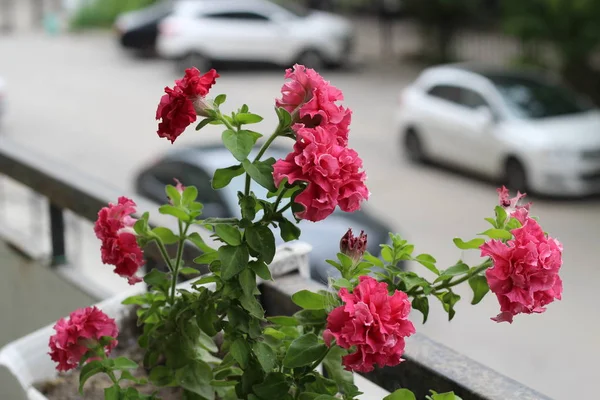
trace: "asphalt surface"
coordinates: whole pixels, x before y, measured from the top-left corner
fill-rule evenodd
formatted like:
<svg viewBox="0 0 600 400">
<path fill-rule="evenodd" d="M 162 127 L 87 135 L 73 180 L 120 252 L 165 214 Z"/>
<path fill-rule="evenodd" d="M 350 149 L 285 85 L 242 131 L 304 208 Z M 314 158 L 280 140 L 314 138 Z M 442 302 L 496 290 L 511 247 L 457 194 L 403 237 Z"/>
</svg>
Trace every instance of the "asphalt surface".
<svg viewBox="0 0 600 400">
<path fill-rule="evenodd" d="M 110 35 L 102 34 L 50 37 L 29 33 L 20 33 L 11 37 L 0 37 L 0 75 L 8 82 L 7 114 L 0 134 L 27 145 L 33 151 L 50 155 L 93 178 L 124 188 L 131 188 L 136 171 L 173 145 L 156 135 L 155 109 L 164 87 L 179 76 L 170 62 L 151 59 L 140 59 L 123 53 Z M 470 288 L 464 288 L 455 319 L 449 323 L 440 305 L 432 303 L 429 322 L 422 326 L 419 312 L 413 314 L 417 330 L 452 348 L 556 399 L 593 398 L 600 372 L 597 361 L 600 357 L 600 315 L 594 298 L 600 277 L 598 240 L 600 236 L 600 199 L 576 200 L 534 199 L 533 213 L 539 216 L 544 228 L 564 243 L 563 300 L 550 305 L 546 314 L 517 317 L 512 325 L 495 323 L 488 319 L 498 313 L 496 298 L 490 295 L 477 307 L 470 306 Z M 392 120 L 398 92 L 418 71 L 393 64 L 354 71 L 325 72 L 324 76 L 344 91 L 347 105 L 354 111 L 350 143 L 363 158 L 372 195 L 368 206 L 416 245 L 416 251 L 431 253 L 437 258 L 441 267 L 451 265 L 463 255 L 466 261 L 477 262 L 477 252 L 464 255 L 452 245 L 452 237 L 470 238 L 487 227 L 483 217 L 492 216 L 496 200 L 495 185 L 440 168 L 412 166 L 403 159 Z M 226 93 L 229 97 L 224 109 L 237 107 L 246 102 L 252 111 L 266 117 L 257 129 L 266 133 L 275 126 L 273 105 L 283 81 L 283 71 L 278 69 L 245 70 L 238 68 L 223 70 L 212 94 Z M 191 128 L 174 146 L 219 141 L 220 133 L 217 127 L 209 127 L 198 133 Z M 98 257 L 90 226 L 90 242 L 80 245 Z"/>
</svg>

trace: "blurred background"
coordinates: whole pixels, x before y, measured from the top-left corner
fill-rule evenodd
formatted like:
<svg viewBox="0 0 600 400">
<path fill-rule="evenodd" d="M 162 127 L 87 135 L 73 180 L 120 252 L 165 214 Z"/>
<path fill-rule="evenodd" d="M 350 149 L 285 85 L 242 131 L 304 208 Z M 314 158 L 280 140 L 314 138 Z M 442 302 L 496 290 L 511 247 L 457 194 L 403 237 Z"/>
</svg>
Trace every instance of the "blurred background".
<svg viewBox="0 0 600 400">
<path fill-rule="evenodd" d="M 600 372 L 600 316 L 594 298 L 600 277 L 600 198 L 600 52 L 600 2 L 593 0 L 272 0 L 0 0 L 0 141 L 13 140 L 37 157 L 45 157 L 103 187 L 110 186 L 161 202 L 155 188 L 185 173 L 184 184 L 208 185 L 221 132 L 210 125 L 199 133 L 191 129 L 173 145 L 156 136 L 155 108 L 164 89 L 188 67 L 217 68 L 221 75 L 211 94 L 227 93 L 229 108 L 245 104 L 266 119 L 255 129 L 268 132 L 277 123 L 273 107 L 284 79 L 284 70 L 297 62 L 315 68 L 345 93 L 344 105 L 353 109 L 350 143 L 363 158 L 372 196 L 361 215 L 342 217 L 303 238 L 314 245 L 320 259 L 334 257 L 338 241 L 348 226 L 368 230 L 372 245 L 384 241 L 387 230 L 398 232 L 416 245 L 416 252 L 433 254 L 441 266 L 451 266 L 460 258 L 477 263 L 477 251 L 462 254 L 452 243 L 453 236 L 468 239 L 487 228 L 483 217 L 492 216 L 497 200 L 495 189 L 501 183 L 532 193 L 533 214 L 540 217 L 544 229 L 564 243 L 563 300 L 550 305 L 546 314 L 517 317 L 512 325 L 489 321 L 498 311 L 497 300 L 490 294 L 477 308 L 469 305 L 471 293 L 467 286 L 451 323 L 439 304 L 432 304 L 429 322 L 421 326 L 421 315 L 412 315 L 419 332 L 555 399 L 593 398 Z M 90 304 L 129 287 L 100 262 L 99 247 L 90 222 L 71 214 L 65 214 L 67 264 L 90 280 L 86 290 L 69 293 L 58 278 L 41 267 L 51 255 L 49 232 L 47 200 L 6 176 L 0 180 L 0 233 L 4 240 L 21 243 L 35 259 L 27 262 L 4 245 L 0 246 L 4 276 L 0 284 L 0 346 L 48 323 L 78 307 Z M 215 215 L 228 215 L 228 193 L 206 195 Z M 312 277 L 325 279 L 330 271 L 318 269 Z"/>
</svg>

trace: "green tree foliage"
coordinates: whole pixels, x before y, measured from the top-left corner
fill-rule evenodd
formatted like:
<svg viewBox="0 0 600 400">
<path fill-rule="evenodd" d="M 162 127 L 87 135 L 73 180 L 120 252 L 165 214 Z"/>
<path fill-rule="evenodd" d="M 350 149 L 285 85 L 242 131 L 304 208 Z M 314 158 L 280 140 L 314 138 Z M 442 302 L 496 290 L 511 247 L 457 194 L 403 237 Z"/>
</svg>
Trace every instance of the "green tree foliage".
<svg viewBox="0 0 600 400">
<path fill-rule="evenodd" d="M 408 14 L 415 18 L 422 30 L 426 40 L 424 49 L 425 55 L 433 62 L 447 62 L 453 60 L 452 46 L 457 30 L 470 22 L 481 8 L 481 0 L 406 0 L 406 10 Z"/>
<path fill-rule="evenodd" d="M 118 15 L 124 12 L 140 9 L 156 3 L 158 0 L 94 0 L 80 7 L 71 21 L 71 26 L 73 29 L 96 28 L 104 28 L 111 27 Z"/>
</svg>

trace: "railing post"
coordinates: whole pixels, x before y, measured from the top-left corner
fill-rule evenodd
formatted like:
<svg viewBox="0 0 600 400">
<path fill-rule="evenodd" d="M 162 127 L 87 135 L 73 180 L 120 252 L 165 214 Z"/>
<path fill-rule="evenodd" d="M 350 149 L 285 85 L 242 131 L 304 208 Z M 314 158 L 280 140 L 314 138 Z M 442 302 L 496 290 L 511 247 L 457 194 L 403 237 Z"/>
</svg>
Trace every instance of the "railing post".
<svg viewBox="0 0 600 400">
<path fill-rule="evenodd" d="M 51 237 L 52 255 L 51 266 L 57 266 L 67 264 L 65 245 L 65 227 L 63 210 L 59 207 L 50 202 L 49 207 L 50 221 Z"/>
</svg>

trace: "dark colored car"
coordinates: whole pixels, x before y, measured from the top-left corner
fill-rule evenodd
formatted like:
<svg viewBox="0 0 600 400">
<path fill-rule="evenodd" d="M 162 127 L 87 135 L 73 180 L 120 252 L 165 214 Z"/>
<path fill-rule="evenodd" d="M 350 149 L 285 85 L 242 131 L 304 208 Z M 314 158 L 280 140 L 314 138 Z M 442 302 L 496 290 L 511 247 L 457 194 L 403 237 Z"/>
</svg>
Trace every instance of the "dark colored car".
<svg viewBox="0 0 600 400">
<path fill-rule="evenodd" d="M 163 19 L 172 13 L 174 6 L 174 1 L 169 1 L 165 0 L 143 9 L 125 13 L 120 15 L 115 22 L 114 26 L 118 36 L 121 46 L 127 49 L 145 52 L 153 52 L 155 48 L 158 32 L 158 25 Z"/>
<path fill-rule="evenodd" d="M 223 145 L 190 147 L 168 153 L 153 164 L 141 171 L 136 180 L 136 191 L 143 196 L 162 204 L 166 202 L 165 185 L 174 183 L 175 177 L 185 185 L 197 187 L 200 201 L 204 204 L 203 217 L 241 217 L 238 206 L 237 191 L 244 191 L 244 175 L 234 178 L 228 187 L 214 191 L 211 186 L 211 179 L 216 169 L 230 166 L 237 162 Z M 354 213 L 347 213 L 337 210 L 325 220 L 317 223 L 302 220 L 299 226 L 302 231 L 301 240 L 310 244 L 314 248 L 310 255 L 311 273 L 313 279 L 326 283 L 329 276 L 337 276 L 338 271 L 324 261 L 328 259 L 336 259 L 336 255 L 339 250 L 339 241 L 349 227 L 357 234 L 363 229 L 368 236 L 368 251 L 377 256 L 380 254 L 379 244 L 390 242 L 388 234 L 393 229 L 363 209 Z M 284 158 L 288 153 L 285 149 L 271 147 L 264 157 Z M 253 183 L 253 191 L 259 198 L 266 198 L 267 190 Z M 278 245 L 284 243 L 277 235 Z M 292 221 L 291 210 L 287 216 Z"/>
</svg>

